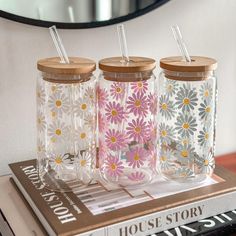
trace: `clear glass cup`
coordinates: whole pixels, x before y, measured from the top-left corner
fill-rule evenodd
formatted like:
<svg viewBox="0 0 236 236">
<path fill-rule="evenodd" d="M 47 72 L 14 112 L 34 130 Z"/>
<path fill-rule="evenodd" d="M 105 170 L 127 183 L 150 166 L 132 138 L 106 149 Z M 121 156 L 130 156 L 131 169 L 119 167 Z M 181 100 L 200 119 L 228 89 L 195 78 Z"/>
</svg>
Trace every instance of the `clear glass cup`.
<svg viewBox="0 0 236 236">
<path fill-rule="evenodd" d="M 99 167 L 102 176 L 108 183 L 124 187 L 135 187 L 146 184 L 152 181 L 156 174 L 157 142 L 156 130 L 157 126 L 157 118 L 156 114 L 157 110 L 157 80 L 153 73 L 155 66 L 155 60 L 144 58 L 140 65 L 137 58 L 131 57 L 131 62 L 127 65 L 121 61 L 121 58 L 113 58 L 101 60 L 98 65 L 102 71 L 98 80 L 98 116 L 99 138 Z M 146 70 L 141 66 L 145 61 L 148 66 Z M 111 59 L 112 65 L 109 64 Z M 131 67 L 130 71 L 128 67 Z"/>
<path fill-rule="evenodd" d="M 72 188 L 88 184 L 92 181 L 96 155 L 96 79 L 91 72 L 95 69 L 95 63 L 90 60 L 78 58 L 69 58 L 72 64 L 61 64 L 58 58 L 41 59 L 38 63 L 38 69 L 41 71 L 37 81 L 37 127 L 38 167 L 40 179 L 48 188 L 58 191 L 71 191 Z M 84 60 L 91 64 L 89 68 L 84 68 L 83 64 Z"/>
<path fill-rule="evenodd" d="M 163 176 L 169 179 L 180 182 L 203 181 L 208 175 L 212 175 L 215 167 L 214 152 L 215 154 L 215 133 L 217 86 L 216 79 L 214 71 L 217 65 L 215 59 L 200 57 L 192 57 L 192 63 L 185 62 L 179 57 L 162 58 L 160 65 L 163 70 L 160 74 L 159 78 L 158 111 L 159 154 L 158 161 L 158 167 Z"/>
</svg>

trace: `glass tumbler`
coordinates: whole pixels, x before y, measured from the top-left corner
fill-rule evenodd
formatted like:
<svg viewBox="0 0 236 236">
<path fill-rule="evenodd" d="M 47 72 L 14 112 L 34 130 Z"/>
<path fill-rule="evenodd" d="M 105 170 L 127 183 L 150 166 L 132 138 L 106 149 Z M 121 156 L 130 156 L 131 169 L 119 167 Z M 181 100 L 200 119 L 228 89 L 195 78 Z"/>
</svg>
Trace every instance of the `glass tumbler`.
<svg viewBox="0 0 236 236">
<path fill-rule="evenodd" d="M 156 114 L 157 110 L 157 85 L 156 78 L 153 73 L 155 66 L 155 60 L 149 58 L 137 57 L 131 57 L 129 62 L 124 62 L 121 57 L 105 58 L 99 62 L 99 67 L 102 71 L 98 80 L 98 115 L 99 137 L 99 164 L 100 172 L 104 180 L 111 184 L 123 187 L 127 186 L 134 187 L 142 185 L 151 182 L 156 173 L 157 139 L 156 134 L 157 122 L 157 118 Z"/>
<path fill-rule="evenodd" d="M 163 70 L 160 74 L 159 78 L 158 115 L 158 122 L 159 144 L 158 167 L 163 176 L 169 179 L 181 182 L 189 182 L 194 181 L 199 182 L 204 180 L 207 176 L 212 174 L 215 167 L 214 152 L 215 154 L 215 133 L 216 101 L 217 91 L 216 78 L 214 72 L 217 66 L 217 62 L 213 59 L 205 57 L 194 57 L 193 55 L 191 62 L 184 62 L 181 57 L 171 57 L 160 59 L 160 66 Z"/>
<path fill-rule="evenodd" d="M 42 182 L 50 189 L 58 191 L 71 191 L 72 188 L 89 184 L 93 177 L 93 171 L 95 167 L 96 149 L 96 79 L 93 75 L 96 65 L 94 61 L 83 58 L 70 57 L 70 64 L 65 64 L 61 63 L 59 58 L 50 58 L 39 60 L 37 64 L 40 75 L 37 81 L 37 136 L 38 166 L 39 176 Z"/>
</svg>

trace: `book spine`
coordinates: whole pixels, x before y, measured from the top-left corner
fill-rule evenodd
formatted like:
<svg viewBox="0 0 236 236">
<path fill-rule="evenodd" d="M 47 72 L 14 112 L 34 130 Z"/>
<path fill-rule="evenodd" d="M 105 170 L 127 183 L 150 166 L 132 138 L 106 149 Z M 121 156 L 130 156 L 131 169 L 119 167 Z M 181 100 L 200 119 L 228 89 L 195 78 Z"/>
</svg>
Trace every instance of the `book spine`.
<svg viewBox="0 0 236 236">
<path fill-rule="evenodd" d="M 103 236 L 135 236 L 145 235 L 157 233 L 165 230 L 196 221 L 219 214 L 229 211 L 236 208 L 236 192 L 228 192 L 230 193 L 223 194 L 203 200 L 166 210 L 150 214 L 146 216 L 135 218 L 134 219 L 119 223 L 108 226 L 104 229 L 104 233 Z M 88 232 L 80 235 L 84 236 L 102 236 L 99 232 L 93 231 L 95 232 Z"/>
</svg>

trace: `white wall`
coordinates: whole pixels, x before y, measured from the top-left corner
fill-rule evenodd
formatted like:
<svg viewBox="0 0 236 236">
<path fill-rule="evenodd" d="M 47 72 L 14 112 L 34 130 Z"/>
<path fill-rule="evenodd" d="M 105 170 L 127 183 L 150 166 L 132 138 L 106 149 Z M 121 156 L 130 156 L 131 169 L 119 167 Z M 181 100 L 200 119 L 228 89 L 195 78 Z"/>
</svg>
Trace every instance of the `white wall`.
<svg viewBox="0 0 236 236">
<path fill-rule="evenodd" d="M 180 26 L 191 55 L 203 55 L 212 57 L 217 59 L 219 63 L 218 73 L 219 83 L 218 122 L 217 137 L 217 154 L 221 154 L 236 151 L 236 92 L 236 4 L 236 0 L 173 0 L 163 6 L 145 15 L 125 23 L 128 39 L 129 51 L 131 55 L 136 55 L 152 57 L 158 60 L 162 57 L 178 54 L 178 49 L 171 35 L 170 26 L 176 23 Z M 50 57 L 56 54 L 47 29 L 17 23 L 0 18 L 0 145 L 0 174 L 5 174 L 9 171 L 7 165 L 8 163 L 36 157 L 35 92 L 35 85 L 37 73 L 36 66 L 36 61 L 40 58 Z M 78 30 L 59 30 L 69 55 L 89 57 L 95 60 L 119 54 L 119 49 L 115 26 L 111 26 L 94 29 Z"/>
</svg>

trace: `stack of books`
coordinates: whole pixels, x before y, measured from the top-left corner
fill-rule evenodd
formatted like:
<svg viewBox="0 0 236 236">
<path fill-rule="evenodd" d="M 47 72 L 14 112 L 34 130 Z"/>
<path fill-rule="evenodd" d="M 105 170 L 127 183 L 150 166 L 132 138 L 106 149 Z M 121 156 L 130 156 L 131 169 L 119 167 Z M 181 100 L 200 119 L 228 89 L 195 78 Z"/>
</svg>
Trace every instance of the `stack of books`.
<svg viewBox="0 0 236 236">
<path fill-rule="evenodd" d="M 73 181 L 69 185 L 74 191 L 66 193 L 55 192 L 45 188 L 38 177 L 36 166 L 36 160 L 32 160 L 9 164 L 12 174 L 13 182 L 18 190 L 24 197 L 50 236 L 57 235 L 61 236 L 68 235 L 95 236 L 129 236 L 152 235 L 190 235 L 190 233 L 194 235 L 211 230 L 215 230 L 224 221 L 226 225 L 231 225 L 236 222 L 236 179 L 236 175 L 224 169 L 217 167 L 214 175 L 203 183 L 197 183 L 179 184 L 172 182 L 168 182 L 160 178 L 155 182 L 141 189 L 113 188 L 99 179 L 95 182 L 87 187 L 81 186 L 73 189 Z M 215 216 L 211 219 L 204 219 L 211 216 Z M 223 214 L 219 216 L 215 215 Z"/>
</svg>

